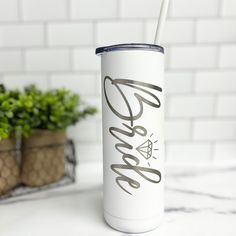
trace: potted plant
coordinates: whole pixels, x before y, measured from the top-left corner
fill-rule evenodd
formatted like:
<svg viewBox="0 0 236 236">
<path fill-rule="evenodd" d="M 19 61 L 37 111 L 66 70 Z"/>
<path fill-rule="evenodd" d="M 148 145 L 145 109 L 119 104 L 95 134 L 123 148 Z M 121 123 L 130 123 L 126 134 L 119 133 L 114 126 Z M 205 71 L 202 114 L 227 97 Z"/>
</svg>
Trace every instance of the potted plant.
<svg viewBox="0 0 236 236">
<path fill-rule="evenodd" d="M 31 99 L 32 99 L 32 109 L 27 113 L 28 117 L 28 125 L 32 134 L 28 137 L 28 131 L 26 128 L 24 135 L 26 137 L 23 141 L 22 158 L 21 181 L 28 186 L 41 186 L 55 182 L 64 176 L 65 169 L 64 158 L 64 149 L 67 138 L 66 135 L 66 128 L 71 125 L 75 124 L 89 115 L 96 113 L 96 108 L 87 106 L 82 108 L 82 104 L 79 95 L 64 89 L 60 89 L 43 92 L 38 90 L 35 86 L 30 86 L 25 89 L 25 95 Z M 24 113 L 23 111 L 19 113 Z"/>
<path fill-rule="evenodd" d="M 6 193 L 18 184 L 19 180 L 19 166 L 16 157 L 16 140 L 13 136 L 13 131 L 12 120 L 14 117 L 14 111 L 16 107 L 16 101 L 11 97 L 10 93 L 6 91 L 3 85 L 0 85 L 0 196 Z"/>
</svg>

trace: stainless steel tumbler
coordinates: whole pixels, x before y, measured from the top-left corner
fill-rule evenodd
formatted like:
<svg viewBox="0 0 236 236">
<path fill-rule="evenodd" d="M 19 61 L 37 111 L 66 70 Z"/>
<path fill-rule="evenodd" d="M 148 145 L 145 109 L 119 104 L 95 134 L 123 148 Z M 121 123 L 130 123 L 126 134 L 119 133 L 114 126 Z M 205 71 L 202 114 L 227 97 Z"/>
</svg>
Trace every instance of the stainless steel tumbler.
<svg viewBox="0 0 236 236">
<path fill-rule="evenodd" d="M 164 73 L 164 50 L 161 46 L 149 44 L 122 44 L 97 48 L 96 54 L 101 55 L 102 85 L 102 105 L 103 137 L 104 209 L 104 216 L 107 223 L 112 227 L 120 231 L 132 233 L 146 232 L 155 228 L 160 224 L 163 214 L 164 205 L 163 196 L 163 181 L 164 139 L 163 135 L 164 103 L 163 79 Z"/>
</svg>

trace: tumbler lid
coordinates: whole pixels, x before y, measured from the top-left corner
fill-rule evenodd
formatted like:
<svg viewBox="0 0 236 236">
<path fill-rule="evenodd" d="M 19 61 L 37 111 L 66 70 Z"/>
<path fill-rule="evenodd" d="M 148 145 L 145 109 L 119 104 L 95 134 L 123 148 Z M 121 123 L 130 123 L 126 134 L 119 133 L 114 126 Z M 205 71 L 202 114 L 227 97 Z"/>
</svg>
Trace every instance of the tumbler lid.
<svg viewBox="0 0 236 236">
<path fill-rule="evenodd" d="M 164 53 L 164 48 L 158 45 L 153 44 L 135 43 L 128 43 L 126 44 L 120 44 L 108 46 L 102 47 L 97 48 L 95 52 L 96 54 L 100 54 L 108 52 L 115 51 L 139 50 L 154 51 Z"/>
</svg>

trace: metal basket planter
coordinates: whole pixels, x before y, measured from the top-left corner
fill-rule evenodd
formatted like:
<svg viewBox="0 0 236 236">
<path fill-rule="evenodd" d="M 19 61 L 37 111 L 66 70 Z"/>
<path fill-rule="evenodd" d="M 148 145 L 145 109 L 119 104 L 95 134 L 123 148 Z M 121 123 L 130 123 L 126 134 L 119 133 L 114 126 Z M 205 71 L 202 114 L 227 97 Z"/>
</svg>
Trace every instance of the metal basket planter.
<svg viewBox="0 0 236 236">
<path fill-rule="evenodd" d="M 2 140 L 0 143 L 0 196 L 6 193 L 16 186 L 19 182 L 19 173 L 20 173 L 19 169 L 19 165 L 16 158 L 16 150 L 15 148 L 16 144 L 14 139 L 5 139 L 7 140 Z"/>
<path fill-rule="evenodd" d="M 1 160 L 4 156 L 4 164 L 2 168 L 0 168 L 0 177 L 4 172 L 4 168 L 8 168 L 10 171 L 8 178 L 9 183 L 5 189 L 0 194 L 0 200 L 6 199 L 40 191 L 53 188 L 70 184 L 75 182 L 76 174 L 75 170 L 76 166 L 76 161 L 75 148 L 72 140 L 65 139 L 62 143 L 57 140 L 52 144 L 44 144 L 33 146 L 24 146 L 21 151 L 14 148 L 10 150 L 0 151 L 0 166 L 1 164 Z M 8 167 L 10 162 L 14 163 L 14 166 Z M 21 160 L 19 165 L 17 159 Z M 14 176 L 14 185 L 12 180 L 11 180 Z M 20 159 L 19 153 L 23 156 Z M 15 161 L 8 161 L 11 159 Z"/>
<path fill-rule="evenodd" d="M 65 150 L 64 145 L 66 141 L 66 136 L 65 132 L 40 131 L 35 132 L 30 138 L 24 140 L 23 145 L 22 153 L 21 172 L 21 182 L 28 186 L 37 187 L 49 184 L 59 180 L 64 176 L 65 170 L 65 163 L 64 154 Z"/>
</svg>

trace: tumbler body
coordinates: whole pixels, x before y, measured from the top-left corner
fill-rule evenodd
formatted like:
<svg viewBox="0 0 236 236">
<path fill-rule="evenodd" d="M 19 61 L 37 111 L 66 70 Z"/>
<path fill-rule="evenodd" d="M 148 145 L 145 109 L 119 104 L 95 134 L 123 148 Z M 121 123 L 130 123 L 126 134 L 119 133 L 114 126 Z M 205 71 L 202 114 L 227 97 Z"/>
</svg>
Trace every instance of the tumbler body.
<svg viewBox="0 0 236 236">
<path fill-rule="evenodd" d="M 103 126 L 103 170 L 104 216 L 107 223 L 112 227 L 120 231 L 131 233 L 139 233 L 148 231 L 157 227 L 160 223 L 163 215 L 164 207 L 163 183 L 164 175 L 163 171 L 164 151 L 163 121 L 164 119 L 164 93 L 163 88 L 164 66 L 164 50 L 160 46 L 141 44 L 126 44 L 124 45 L 116 45 L 97 49 L 96 53 L 101 55 L 102 114 Z"/>
</svg>

